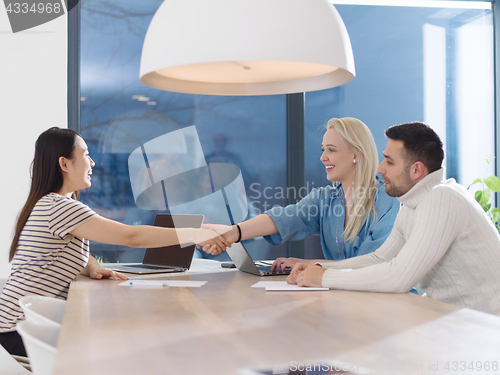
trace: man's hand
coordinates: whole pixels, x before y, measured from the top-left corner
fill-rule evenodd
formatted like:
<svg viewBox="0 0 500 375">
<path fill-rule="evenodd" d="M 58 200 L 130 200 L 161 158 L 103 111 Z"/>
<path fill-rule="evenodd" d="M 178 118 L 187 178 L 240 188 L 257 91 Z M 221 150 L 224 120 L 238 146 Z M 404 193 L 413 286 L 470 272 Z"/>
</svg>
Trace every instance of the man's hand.
<svg viewBox="0 0 500 375">
<path fill-rule="evenodd" d="M 312 265 L 305 263 L 297 263 L 292 270 L 290 274 L 287 278 L 287 282 L 290 284 L 295 284 L 302 287 L 322 287 L 322 279 L 323 275 L 326 270 L 318 265 Z"/>
<path fill-rule="evenodd" d="M 316 261 L 314 260 L 308 260 L 290 257 L 291 258 L 277 258 L 273 263 L 271 267 L 271 271 L 273 271 L 276 269 L 282 271 L 286 268 L 293 268 L 296 264 L 301 263 L 305 263 L 312 264 Z"/>
</svg>

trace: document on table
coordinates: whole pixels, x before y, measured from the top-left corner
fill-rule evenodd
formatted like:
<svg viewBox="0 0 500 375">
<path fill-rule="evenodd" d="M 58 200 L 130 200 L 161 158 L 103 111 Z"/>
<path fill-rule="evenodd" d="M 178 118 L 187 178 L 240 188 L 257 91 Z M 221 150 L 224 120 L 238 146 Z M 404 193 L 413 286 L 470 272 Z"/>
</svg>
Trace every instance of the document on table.
<svg viewBox="0 0 500 375">
<path fill-rule="evenodd" d="M 255 288 L 264 288 L 268 291 L 328 291 L 330 288 L 316 287 L 300 287 L 296 285 L 289 284 L 285 281 L 260 281 L 250 287 Z"/>
<path fill-rule="evenodd" d="M 129 286 L 152 287 L 161 287 L 165 286 L 174 287 L 200 287 L 204 285 L 207 281 L 183 280 L 146 280 L 142 279 L 140 280 L 130 280 L 123 282 L 118 285 L 123 286 Z"/>
</svg>

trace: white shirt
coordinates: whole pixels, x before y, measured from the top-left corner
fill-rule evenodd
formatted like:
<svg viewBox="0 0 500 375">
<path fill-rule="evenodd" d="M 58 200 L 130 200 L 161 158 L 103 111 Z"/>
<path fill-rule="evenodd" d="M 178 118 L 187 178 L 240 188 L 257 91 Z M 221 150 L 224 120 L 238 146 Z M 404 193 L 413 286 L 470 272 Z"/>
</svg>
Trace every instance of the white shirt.
<svg viewBox="0 0 500 375">
<path fill-rule="evenodd" d="M 334 289 L 400 293 L 407 292 L 418 283 L 430 297 L 441 301 L 490 313 L 500 315 L 500 236 L 494 225 L 468 191 L 453 179 L 443 180 L 443 170 L 441 169 L 426 176 L 404 195 L 398 198 L 403 205 L 396 219 L 394 228 L 389 237 L 380 248 L 373 253 L 339 262 L 331 263 L 319 263 L 327 269 L 323 276 L 322 285 Z"/>
</svg>

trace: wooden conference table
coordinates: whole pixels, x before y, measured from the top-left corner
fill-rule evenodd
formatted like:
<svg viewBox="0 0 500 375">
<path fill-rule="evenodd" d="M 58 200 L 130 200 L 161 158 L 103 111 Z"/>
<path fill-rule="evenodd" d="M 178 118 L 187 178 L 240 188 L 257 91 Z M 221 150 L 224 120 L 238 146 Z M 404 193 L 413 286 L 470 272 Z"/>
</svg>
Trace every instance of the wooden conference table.
<svg viewBox="0 0 500 375">
<path fill-rule="evenodd" d="M 120 286 L 113 280 L 94 280 L 81 276 L 72 282 L 58 345 L 58 353 L 54 375 L 99 374 L 252 374 L 244 369 L 266 368 L 281 374 L 276 366 L 284 365 L 300 371 L 312 362 L 358 373 L 447 373 L 500 373 L 494 362 L 500 365 L 500 317 L 460 308 L 413 294 L 388 294 L 339 291 L 269 292 L 249 287 L 262 279 L 239 271 L 222 269 L 217 261 L 195 260 L 189 273 L 146 277 L 152 279 L 200 280 L 209 282 L 199 288 L 173 287 L 140 287 Z M 283 276 L 265 279 L 285 280 Z M 462 371 L 464 363 L 470 367 Z M 471 362 L 476 370 L 471 372 Z"/>
</svg>

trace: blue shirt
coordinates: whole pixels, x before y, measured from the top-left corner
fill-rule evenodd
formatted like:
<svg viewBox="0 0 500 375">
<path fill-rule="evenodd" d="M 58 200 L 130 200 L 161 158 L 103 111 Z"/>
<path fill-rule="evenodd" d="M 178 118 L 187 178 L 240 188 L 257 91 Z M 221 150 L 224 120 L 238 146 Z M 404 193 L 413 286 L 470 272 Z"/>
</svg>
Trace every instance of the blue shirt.
<svg viewBox="0 0 500 375">
<path fill-rule="evenodd" d="M 366 254 L 374 251 L 381 246 L 389 235 L 393 228 L 395 220 L 400 208 L 400 204 L 398 200 L 387 195 L 383 184 L 380 180 L 375 197 L 375 215 L 371 214 L 367 222 L 366 216 L 355 241 L 351 242 L 343 238 L 345 211 L 345 204 L 343 190 L 340 183 L 335 186 L 329 186 L 313 190 L 305 197 L 296 204 L 285 207 L 275 207 L 265 212 L 273 219 L 279 233 L 264 237 L 268 243 L 276 247 L 285 241 L 292 240 L 299 240 L 318 233 L 321 239 L 321 246 L 326 260 L 339 260 Z"/>
</svg>

